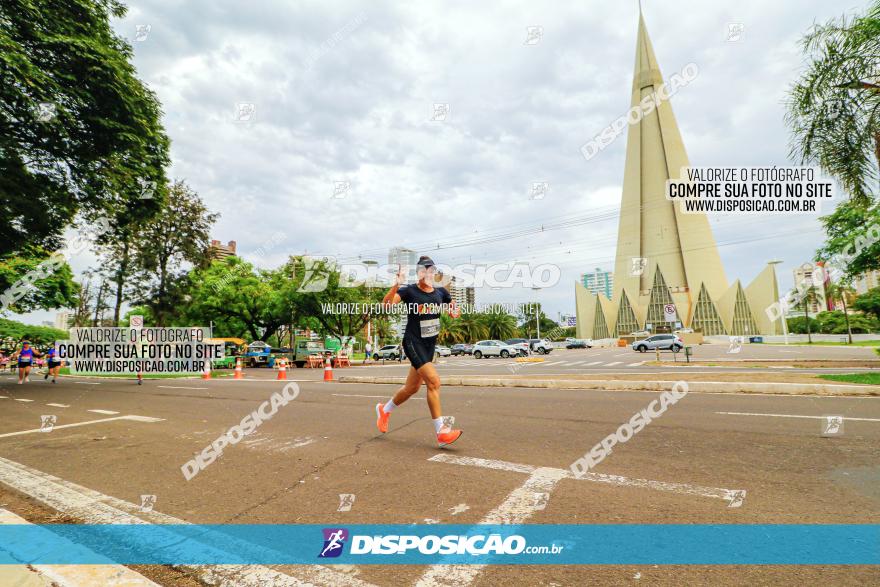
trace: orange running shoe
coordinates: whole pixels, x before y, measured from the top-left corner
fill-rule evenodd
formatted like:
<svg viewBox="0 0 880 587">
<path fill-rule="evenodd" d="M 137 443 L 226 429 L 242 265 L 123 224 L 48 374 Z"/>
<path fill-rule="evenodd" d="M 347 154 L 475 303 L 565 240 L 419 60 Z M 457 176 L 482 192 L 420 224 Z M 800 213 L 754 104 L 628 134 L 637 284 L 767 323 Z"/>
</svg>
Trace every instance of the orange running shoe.
<svg viewBox="0 0 880 587">
<path fill-rule="evenodd" d="M 437 438 L 440 449 L 453 443 L 462 435 L 462 431 L 457 429 L 452 429 L 448 427 L 445 427 L 437 434 Z"/>
<path fill-rule="evenodd" d="M 391 414 L 384 411 L 384 406 L 381 402 L 376 404 L 377 422 L 377 427 L 381 433 L 386 433 L 388 429 L 388 422 Z"/>
</svg>

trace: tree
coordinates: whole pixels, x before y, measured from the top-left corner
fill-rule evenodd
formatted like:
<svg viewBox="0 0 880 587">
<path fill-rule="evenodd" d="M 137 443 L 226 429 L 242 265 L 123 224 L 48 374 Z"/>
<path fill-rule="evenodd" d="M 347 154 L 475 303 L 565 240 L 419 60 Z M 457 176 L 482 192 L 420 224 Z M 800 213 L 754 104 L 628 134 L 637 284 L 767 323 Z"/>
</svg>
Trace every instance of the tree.
<svg viewBox="0 0 880 587">
<path fill-rule="evenodd" d="M 866 207 L 850 200 L 840 203 L 831 214 L 821 218 L 826 235 L 826 243 L 816 254 L 816 260 L 832 260 L 832 264 L 838 264 L 833 268 L 844 272 L 843 278 L 851 280 L 866 272 L 880 269 L 880 202 Z"/>
<path fill-rule="evenodd" d="M 787 319 L 788 331 L 792 334 L 805 334 L 809 332 L 813 332 L 819 330 L 819 324 L 817 320 L 813 318 L 807 318 L 800 316 Z"/>
<path fill-rule="evenodd" d="M 841 17 L 815 27 L 800 41 L 808 63 L 807 69 L 789 93 L 786 121 L 792 131 L 791 156 L 803 163 L 817 164 L 827 173 L 837 179 L 858 205 L 870 204 L 878 176 L 878 162 L 880 158 L 880 84 L 880 1 L 874 0 L 865 16 Z"/>
<path fill-rule="evenodd" d="M 193 324 L 203 326 L 214 321 L 214 336 L 248 337 L 252 340 L 264 340 L 273 334 L 285 321 L 284 317 L 272 313 L 278 306 L 278 291 L 271 286 L 268 273 L 255 270 L 251 264 L 237 257 L 229 257 L 221 261 L 216 261 L 206 268 L 196 268 L 190 276 L 189 300 L 183 315 Z"/>
<path fill-rule="evenodd" d="M 465 312 L 463 311 L 458 319 L 455 320 L 456 326 L 462 334 L 463 342 L 476 342 L 489 337 L 488 330 L 486 323 L 481 314 L 474 312 Z"/>
<path fill-rule="evenodd" d="M 26 324 L 16 321 L 5 319 L 0 319 L 0 339 L 4 339 L 13 346 L 24 340 L 27 340 L 36 345 L 50 344 L 57 340 L 66 340 L 68 336 L 68 331 L 44 326 L 38 326 Z"/>
<path fill-rule="evenodd" d="M 376 314 L 372 309 L 380 304 L 387 288 L 387 284 L 372 284 L 377 287 L 369 287 L 367 283 L 358 285 L 347 282 L 346 277 L 339 273 L 334 263 L 313 259 L 295 257 L 290 260 L 286 267 L 288 279 L 293 278 L 286 289 L 288 299 L 295 300 L 293 304 L 301 314 L 310 316 L 318 322 L 323 333 L 335 336 L 357 336 Z M 347 304 L 348 311 L 337 312 L 332 310 L 333 304 Z"/>
<path fill-rule="evenodd" d="M 880 286 L 869 290 L 865 293 L 858 296 L 853 304 L 854 309 L 871 315 L 880 321 Z"/>
<path fill-rule="evenodd" d="M 61 255 L 50 256 L 44 249 L 37 247 L 28 247 L 19 254 L 9 255 L 0 259 L 0 311 L 10 310 L 19 313 L 25 313 L 39 309 L 49 309 L 72 306 L 76 303 L 78 286 L 74 281 L 72 270 Z"/>
<path fill-rule="evenodd" d="M 156 216 L 144 224 L 139 232 L 137 246 L 137 263 L 147 284 L 146 291 L 141 292 L 142 301 L 153 310 L 157 326 L 165 326 L 185 302 L 186 291 L 183 268 L 187 264 L 204 267 L 208 262 L 207 254 L 210 238 L 210 230 L 219 214 L 209 212 L 199 196 L 182 181 L 175 181 L 169 191 L 168 200 Z"/>
<path fill-rule="evenodd" d="M 113 325 L 119 325 L 122 305 L 138 290 L 128 282 L 137 274 L 137 260 L 140 255 L 139 247 L 143 242 L 141 234 L 143 224 L 153 219 L 159 214 L 168 209 L 166 191 L 157 189 L 147 198 L 132 199 L 119 194 L 113 194 L 105 206 L 108 213 L 104 218 L 106 229 L 99 234 L 96 240 L 96 249 L 100 263 L 98 271 L 112 286 L 113 302 Z"/>
<path fill-rule="evenodd" d="M 843 308 L 843 314 L 847 329 L 848 339 L 848 343 L 852 345 L 852 331 L 847 310 L 847 297 L 852 295 L 854 291 L 850 285 L 844 282 L 831 282 L 826 287 L 826 293 L 832 301 L 836 298 L 841 301 Z"/>
<path fill-rule="evenodd" d="M 491 339 L 504 340 L 511 338 L 515 335 L 516 329 L 516 320 L 514 316 L 499 309 L 492 309 L 494 310 L 486 313 L 482 316 L 487 332 L 487 337 Z"/>
<path fill-rule="evenodd" d="M 141 192 L 133 186 L 145 185 L 160 188 L 166 183 L 163 169 L 168 165 L 168 139 L 160 123 L 161 111 L 157 97 L 135 76 L 131 47 L 112 30 L 110 19 L 123 17 L 127 9 L 117 0 L 70 0 L 63 2 L 41 3 L 28 0 L 6 0 L 0 4 L 0 190 L 0 257 L 32 246 L 54 251 L 61 247 L 63 231 L 80 210 L 88 218 L 102 210 L 108 194 Z"/>
<path fill-rule="evenodd" d="M 850 316 L 845 314 L 841 311 L 826 311 L 818 313 L 816 317 L 814 330 L 826 334 L 869 333 L 878 330 L 878 322 L 869 316 L 861 314 L 857 314 Z"/>
<path fill-rule="evenodd" d="M 804 314 L 804 322 L 808 339 L 808 343 L 812 345 L 811 331 L 815 330 L 814 324 L 817 323 L 809 317 L 808 308 L 817 301 L 819 289 L 809 280 L 805 280 L 800 287 L 792 292 L 792 296 L 801 296 L 801 302 Z"/>
</svg>

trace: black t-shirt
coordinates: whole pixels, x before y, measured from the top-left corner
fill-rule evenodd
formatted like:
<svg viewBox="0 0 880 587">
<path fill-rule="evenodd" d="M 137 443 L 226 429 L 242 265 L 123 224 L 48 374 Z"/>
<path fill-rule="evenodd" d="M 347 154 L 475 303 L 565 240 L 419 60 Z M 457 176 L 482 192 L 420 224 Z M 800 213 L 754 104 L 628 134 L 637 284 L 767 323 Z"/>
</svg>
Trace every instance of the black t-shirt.
<svg viewBox="0 0 880 587">
<path fill-rule="evenodd" d="M 433 291 L 429 293 L 420 289 L 417 284 L 402 286 L 398 291 L 401 301 L 407 305 L 407 322 L 405 332 L 405 338 L 415 341 L 422 341 L 430 343 L 435 341 L 440 331 L 440 304 L 448 304 L 453 300 L 450 294 L 444 287 L 435 287 Z"/>
</svg>

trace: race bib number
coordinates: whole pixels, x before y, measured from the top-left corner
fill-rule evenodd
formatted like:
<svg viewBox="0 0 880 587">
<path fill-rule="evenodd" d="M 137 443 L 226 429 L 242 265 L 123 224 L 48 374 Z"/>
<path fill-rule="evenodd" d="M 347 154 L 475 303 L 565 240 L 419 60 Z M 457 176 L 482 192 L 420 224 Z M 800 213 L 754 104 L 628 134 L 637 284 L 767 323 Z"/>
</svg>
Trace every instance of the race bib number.
<svg viewBox="0 0 880 587">
<path fill-rule="evenodd" d="M 428 338 L 437 336 L 439 334 L 440 326 L 440 322 L 439 317 L 435 319 L 423 320 L 420 324 L 422 338 Z"/>
<path fill-rule="evenodd" d="M 31 363 L 32 359 L 31 357 L 20 357 L 19 360 L 20 362 L 25 363 Z"/>
</svg>

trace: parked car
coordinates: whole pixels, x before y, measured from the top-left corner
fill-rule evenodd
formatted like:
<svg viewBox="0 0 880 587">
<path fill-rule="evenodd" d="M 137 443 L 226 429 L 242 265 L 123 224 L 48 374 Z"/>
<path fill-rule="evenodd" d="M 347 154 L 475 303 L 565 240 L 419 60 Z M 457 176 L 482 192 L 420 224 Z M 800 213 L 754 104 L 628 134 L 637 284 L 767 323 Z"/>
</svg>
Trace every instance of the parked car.
<svg viewBox="0 0 880 587">
<path fill-rule="evenodd" d="M 518 349 L 521 356 L 528 356 L 530 353 L 530 345 L 528 339 L 519 338 L 515 338 L 506 340 L 505 343 Z"/>
<path fill-rule="evenodd" d="M 373 360 L 387 359 L 396 360 L 401 356 L 401 345 L 386 345 L 373 352 Z"/>
<path fill-rule="evenodd" d="M 451 356 L 452 352 L 450 348 L 445 346 L 437 345 L 435 348 L 435 354 L 442 357 L 447 356 Z"/>
<path fill-rule="evenodd" d="M 682 340 L 679 336 L 672 334 L 657 334 L 644 339 L 636 341 L 632 343 L 632 349 L 641 352 L 645 352 L 649 350 L 660 349 L 667 349 L 677 353 L 685 346 Z"/>
<path fill-rule="evenodd" d="M 585 348 L 592 348 L 592 340 L 588 339 L 585 340 L 581 339 L 573 339 L 566 343 L 566 349 Z"/>
<path fill-rule="evenodd" d="M 451 349 L 451 353 L 453 356 L 464 355 L 468 355 L 473 354 L 473 344 L 460 343 L 452 346 Z"/>
<path fill-rule="evenodd" d="M 477 342 L 474 346 L 473 353 L 474 359 L 479 359 L 483 357 L 498 356 L 505 358 L 519 355 L 519 348 L 505 343 L 498 340 L 485 340 Z"/>
<path fill-rule="evenodd" d="M 546 339 L 530 339 L 529 341 L 532 352 L 540 354 L 546 354 L 550 353 L 553 349 L 552 343 Z"/>
</svg>

